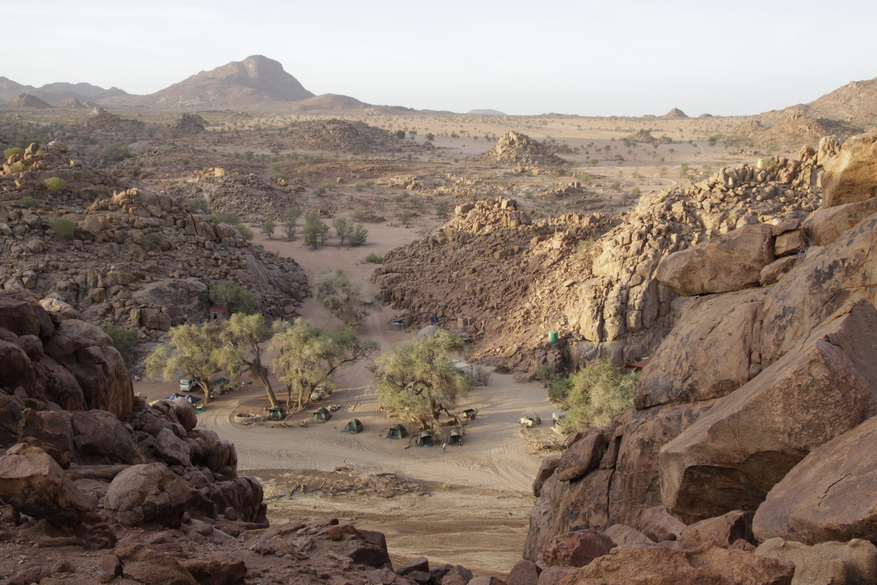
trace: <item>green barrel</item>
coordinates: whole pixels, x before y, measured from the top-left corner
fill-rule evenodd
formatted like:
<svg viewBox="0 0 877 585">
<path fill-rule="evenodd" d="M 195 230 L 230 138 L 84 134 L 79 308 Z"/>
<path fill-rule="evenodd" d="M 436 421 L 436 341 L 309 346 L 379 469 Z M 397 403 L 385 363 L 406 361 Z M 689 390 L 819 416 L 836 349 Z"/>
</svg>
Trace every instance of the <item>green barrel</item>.
<svg viewBox="0 0 877 585">
<path fill-rule="evenodd" d="M 557 331 L 549 331 L 548 333 L 548 337 L 549 343 L 553 344 L 557 344 L 559 340 L 558 333 Z"/>
</svg>

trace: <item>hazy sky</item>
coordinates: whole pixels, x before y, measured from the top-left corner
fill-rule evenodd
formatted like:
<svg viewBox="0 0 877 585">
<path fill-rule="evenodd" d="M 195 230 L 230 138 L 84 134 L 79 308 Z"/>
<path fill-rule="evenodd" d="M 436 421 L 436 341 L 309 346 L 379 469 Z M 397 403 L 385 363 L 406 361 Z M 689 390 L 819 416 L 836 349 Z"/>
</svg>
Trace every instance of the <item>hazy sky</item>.
<svg viewBox="0 0 877 585">
<path fill-rule="evenodd" d="M 851 81 L 877 78 L 877 3 L 872 0 L 795 1 L 519 0 L 312 0 L 308 2 L 260 0 L 143 0 L 139 2 L 44 0 L 36 3 L 6 2 L 0 75 L 36 87 L 53 81 L 86 82 L 140 94 L 154 92 L 196 73 L 259 53 L 278 61 L 312 93 L 342 93 L 369 103 L 463 112 L 476 108 L 493 108 L 512 114 L 566 113 L 599 116 L 661 114 L 676 106 L 689 114 L 743 115 L 811 101 Z"/>
</svg>

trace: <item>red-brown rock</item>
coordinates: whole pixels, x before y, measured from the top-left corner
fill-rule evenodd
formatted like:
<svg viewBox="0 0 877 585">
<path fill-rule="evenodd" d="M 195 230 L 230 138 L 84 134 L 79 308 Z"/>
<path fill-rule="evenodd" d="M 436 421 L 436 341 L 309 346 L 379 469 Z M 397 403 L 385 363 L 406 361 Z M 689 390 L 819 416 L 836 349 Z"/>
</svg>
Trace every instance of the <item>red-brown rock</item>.
<svg viewBox="0 0 877 585">
<path fill-rule="evenodd" d="M 754 531 L 759 541 L 777 537 L 812 544 L 828 541 L 847 541 L 854 538 L 877 540 L 877 461 L 873 456 L 877 447 L 877 417 L 872 417 L 857 427 L 814 450 L 775 485 L 757 511 L 754 522 Z"/>
<path fill-rule="evenodd" d="M 663 448 L 660 455 L 661 491 L 664 505 L 672 514 L 689 523 L 733 510 L 755 511 L 770 489 L 811 450 L 842 434 L 877 413 L 877 311 L 869 302 L 857 301 L 835 314 L 813 333 L 800 350 L 786 354 L 746 385 L 719 401 L 710 411 Z M 704 486 L 718 486 L 722 489 L 704 489 Z"/>
<path fill-rule="evenodd" d="M 138 526 L 150 523 L 155 523 L 170 527 L 176 527 L 180 525 L 183 513 L 188 509 L 193 498 L 192 489 L 181 479 L 174 474 L 162 463 L 131 466 L 115 476 L 107 491 L 105 511 L 119 523 L 128 526 Z"/>
<path fill-rule="evenodd" d="M 709 585 L 791 585 L 794 572 L 794 566 L 739 550 L 730 550 L 706 545 L 700 549 L 693 551 L 674 550 L 661 546 L 620 547 L 571 574 L 563 581 L 563 585 L 675 585 L 686 584 Z"/>
<path fill-rule="evenodd" d="M 595 429 L 592 429 L 569 447 L 562 455 L 555 471 L 556 478 L 561 481 L 569 481 L 580 478 L 594 469 L 599 465 L 607 446 L 606 440 L 602 431 Z"/>
<path fill-rule="evenodd" d="M 604 533 L 593 529 L 587 529 L 567 533 L 554 537 L 544 551 L 543 556 L 545 563 L 549 566 L 570 566 L 581 567 L 587 565 L 596 558 L 607 554 L 616 546 L 611 538 Z"/>
</svg>

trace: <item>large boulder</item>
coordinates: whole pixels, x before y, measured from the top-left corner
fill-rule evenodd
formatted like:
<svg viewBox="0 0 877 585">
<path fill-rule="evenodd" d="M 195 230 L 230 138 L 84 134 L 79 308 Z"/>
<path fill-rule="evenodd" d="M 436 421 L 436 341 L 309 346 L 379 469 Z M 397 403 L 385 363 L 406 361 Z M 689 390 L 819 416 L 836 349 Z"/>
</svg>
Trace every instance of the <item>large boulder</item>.
<svg viewBox="0 0 877 585">
<path fill-rule="evenodd" d="M 877 541 L 877 463 L 873 455 L 877 446 L 877 417 L 872 417 L 857 427 L 814 450 L 791 470 L 769 493 L 757 511 L 754 522 L 755 535 L 761 540 L 777 537 L 811 544 L 836 540 L 845 541 L 855 538 Z"/>
<path fill-rule="evenodd" d="M 48 399 L 56 403 L 65 410 L 78 411 L 88 410 L 83 390 L 75 376 L 66 368 L 45 354 L 38 364 L 46 380 L 45 391 Z"/>
<path fill-rule="evenodd" d="M 580 478 L 597 467 L 602 459 L 607 447 L 607 442 L 602 431 L 595 429 L 591 429 L 569 447 L 562 455 L 558 466 L 554 472 L 560 481 L 568 481 Z"/>
<path fill-rule="evenodd" d="M 707 545 L 694 551 L 675 550 L 661 546 L 640 546 L 616 547 L 610 554 L 597 559 L 573 573 L 563 581 L 564 585 L 673 585 L 686 584 L 709 585 L 791 585 L 794 572 L 794 565 L 759 556 L 739 550 L 731 550 Z"/>
<path fill-rule="evenodd" d="M 19 399 L 4 392 L 0 392 L 0 448 L 12 445 L 17 442 L 18 432 L 18 426 L 21 420 L 23 411 L 25 407 Z"/>
<path fill-rule="evenodd" d="M 763 366 L 771 364 L 805 340 L 813 329 L 844 305 L 859 298 L 865 298 L 873 304 L 877 301 L 877 237 L 877 213 L 864 220 L 831 245 L 808 253 L 804 261 L 769 290 L 765 299 L 760 353 Z"/>
<path fill-rule="evenodd" d="M 191 465 L 191 447 L 186 443 L 180 439 L 169 429 L 165 428 L 160 431 L 155 438 L 154 447 L 154 453 L 156 457 L 169 465 L 178 465 L 186 467 Z"/>
<path fill-rule="evenodd" d="M 585 529 L 559 535 L 553 538 L 544 551 L 544 561 L 547 566 L 572 566 L 581 567 L 591 563 L 594 559 L 607 554 L 616 546 L 613 540 L 606 534 L 597 530 Z"/>
<path fill-rule="evenodd" d="M 825 175 L 822 182 L 824 207 L 830 207 L 869 199 L 877 196 L 877 130 L 855 136 L 846 140 L 837 155 L 825 162 Z"/>
<path fill-rule="evenodd" d="M 98 410 L 72 413 L 72 423 L 76 452 L 80 461 L 86 463 L 124 464 L 133 465 L 147 463 L 145 458 L 137 445 L 133 432 L 117 418 L 109 412 Z"/>
<path fill-rule="evenodd" d="M 755 511 L 775 484 L 813 449 L 842 434 L 877 413 L 877 310 L 868 302 L 858 301 L 839 311 L 814 332 L 798 351 L 789 353 L 747 384 L 721 400 L 707 414 L 661 449 L 660 472 L 662 500 L 668 511 L 688 523 L 723 514 L 733 510 Z M 703 486 L 721 486 L 712 490 Z"/>
<path fill-rule="evenodd" d="M 809 546 L 799 542 L 784 540 L 780 538 L 771 538 L 757 547 L 754 554 L 795 565 L 795 574 L 791 585 L 868 585 L 877 581 L 877 547 L 868 541 L 854 540 L 848 543 L 833 542 L 815 546 Z"/>
<path fill-rule="evenodd" d="M 193 491 L 185 482 L 170 471 L 163 463 L 153 463 L 132 466 L 119 473 L 113 480 L 107 490 L 105 506 L 105 510 L 115 521 L 127 526 L 137 526 L 153 523 L 175 528 L 180 525 L 183 513 L 188 509 L 193 499 Z"/>
<path fill-rule="evenodd" d="M 754 224 L 739 228 L 699 245 L 675 252 L 663 258 L 658 265 L 655 278 L 681 296 L 689 296 L 732 291 L 759 285 L 761 269 L 775 260 L 772 226 L 764 224 Z"/>
<path fill-rule="evenodd" d="M 642 409 L 663 404 L 695 402 L 724 396 L 748 382 L 760 367 L 757 349 L 760 345 L 761 313 L 764 303 L 764 291 L 758 290 L 737 292 L 695 299 L 666 338 L 640 376 L 634 401 L 635 408 Z"/>
<path fill-rule="evenodd" d="M 811 245 L 820 246 L 825 246 L 834 242 L 864 219 L 877 212 L 877 198 L 871 198 L 863 201 L 849 203 L 832 207 L 822 207 L 811 213 L 803 222 L 803 226 L 809 237 Z"/>
<path fill-rule="evenodd" d="M 42 449 L 24 444 L 17 444 L 0 457 L 0 498 L 19 512 L 57 525 L 68 526 L 82 521 L 93 510 L 86 498 L 66 476 L 57 462 Z"/>
<path fill-rule="evenodd" d="M 61 411 L 38 411 L 28 408 L 23 411 L 18 430 L 18 442 L 38 447 L 50 455 L 63 468 L 67 468 L 73 462 L 79 462 L 75 452 L 74 441 L 74 431 L 71 423 L 72 413 Z"/>
<path fill-rule="evenodd" d="M 604 456 L 598 467 L 580 478 L 564 482 L 553 473 L 546 479 L 540 490 L 540 495 L 530 512 L 530 525 L 525 544 L 524 558 L 533 561 L 539 560 L 543 550 L 554 536 L 584 527 L 602 529 L 614 524 L 623 524 L 636 528 L 640 527 L 644 515 L 661 504 L 658 477 L 658 456 L 660 448 L 692 424 L 710 408 L 714 402 L 709 401 L 690 405 L 675 405 L 630 412 L 622 416 Z M 670 518 L 674 523 L 679 524 L 677 520 Z"/>
<path fill-rule="evenodd" d="M 0 327 L 8 330 L 19 336 L 28 335 L 34 335 L 40 337 L 44 341 L 52 335 L 54 328 L 52 321 L 48 312 L 31 298 L 27 295 L 5 294 L 0 297 Z"/>
<path fill-rule="evenodd" d="M 49 340 L 45 347 L 46 353 L 70 371 L 75 376 L 85 393 L 85 399 L 89 408 L 109 411 L 121 420 L 126 420 L 130 417 L 133 400 L 133 385 L 123 359 L 119 353 L 113 346 L 110 337 L 96 326 L 77 320 L 65 320 L 60 323 L 55 333 Z"/>
</svg>

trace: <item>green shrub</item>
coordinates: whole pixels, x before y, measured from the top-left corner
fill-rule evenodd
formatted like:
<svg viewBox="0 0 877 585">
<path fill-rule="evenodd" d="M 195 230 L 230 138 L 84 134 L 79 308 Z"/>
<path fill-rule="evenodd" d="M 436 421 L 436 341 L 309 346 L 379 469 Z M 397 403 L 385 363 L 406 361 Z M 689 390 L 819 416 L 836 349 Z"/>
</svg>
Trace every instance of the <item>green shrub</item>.
<svg viewBox="0 0 877 585">
<path fill-rule="evenodd" d="M 229 212 L 217 212 L 210 215 L 210 217 L 214 223 L 218 224 L 223 223 L 236 226 L 241 222 L 240 218 L 233 214 Z"/>
<path fill-rule="evenodd" d="M 607 360 L 595 360 L 570 377 L 565 396 L 562 401 L 567 416 L 558 423 L 558 429 L 565 434 L 586 427 L 600 427 L 608 425 L 613 416 L 633 406 L 633 399 L 639 374 L 638 371 L 620 372 Z"/>
<path fill-rule="evenodd" d="M 231 313 L 237 313 L 252 314 L 256 312 L 255 295 L 236 284 L 228 281 L 224 281 L 208 289 L 208 296 L 210 301 L 217 305 L 227 307 Z"/>
<path fill-rule="evenodd" d="M 4 158 L 8 159 L 13 156 L 22 155 L 23 149 L 19 147 L 9 147 L 4 150 Z"/>
<path fill-rule="evenodd" d="M 12 173 L 18 173 L 23 172 L 25 167 L 23 162 L 19 161 L 20 162 L 16 162 L 9 165 L 9 172 Z"/>
<path fill-rule="evenodd" d="M 38 202 L 33 196 L 27 196 L 20 199 L 19 203 L 24 207 L 31 208 L 36 206 Z"/>
<path fill-rule="evenodd" d="M 113 143 L 106 146 L 104 152 L 106 158 L 115 161 L 121 161 L 132 156 L 127 146 L 117 144 Z"/>
<path fill-rule="evenodd" d="M 66 188 L 67 184 L 65 180 L 61 178 L 57 177 L 51 177 L 44 180 L 44 184 L 51 194 L 57 195 L 63 192 Z"/>
<path fill-rule="evenodd" d="M 196 198 L 186 199 L 185 203 L 191 208 L 195 210 L 199 210 L 209 214 L 210 210 L 207 203 L 204 199 Z"/>
<path fill-rule="evenodd" d="M 383 263 L 383 256 L 378 255 L 374 253 L 370 253 L 365 257 L 365 261 L 370 263 L 381 264 Z"/>
<path fill-rule="evenodd" d="M 140 175 L 142 168 L 140 164 L 135 165 L 131 167 L 132 174 L 136 177 Z"/>
<path fill-rule="evenodd" d="M 236 228 L 246 241 L 252 241 L 254 238 L 254 232 L 249 228 L 243 225 L 236 225 Z"/>
<path fill-rule="evenodd" d="M 53 218 L 50 223 L 50 228 L 54 231 L 56 239 L 63 241 L 69 240 L 75 232 L 77 225 L 71 221 L 63 218 Z"/>
<path fill-rule="evenodd" d="M 348 239 L 351 246 L 359 246 L 365 244 L 368 234 L 368 230 L 361 224 L 357 224 L 355 228 L 351 234 L 350 234 Z"/>
<path fill-rule="evenodd" d="M 448 214 L 447 209 L 443 206 L 445 205 L 437 205 L 435 209 L 436 215 L 440 218 L 446 218 Z"/>
<path fill-rule="evenodd" d="M 136 332 L 126 329 L 120 329 L 110 324 L 101 325 L 101 329 L 111 338 L 113 345 L 123 358 L 126 364 L 130 367 L 134 357 L 134 348 L 139 341 L 139 338 Z"/>
</svg>

